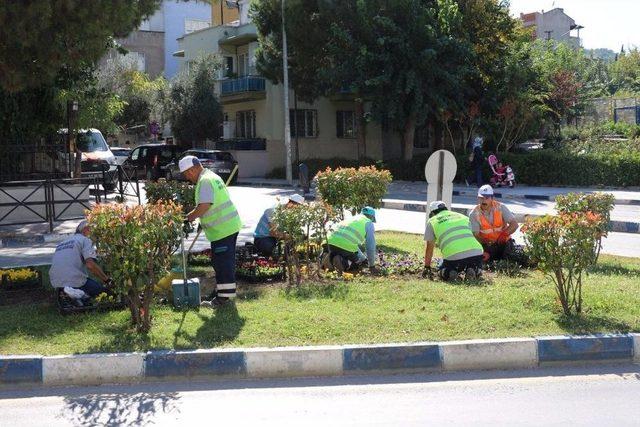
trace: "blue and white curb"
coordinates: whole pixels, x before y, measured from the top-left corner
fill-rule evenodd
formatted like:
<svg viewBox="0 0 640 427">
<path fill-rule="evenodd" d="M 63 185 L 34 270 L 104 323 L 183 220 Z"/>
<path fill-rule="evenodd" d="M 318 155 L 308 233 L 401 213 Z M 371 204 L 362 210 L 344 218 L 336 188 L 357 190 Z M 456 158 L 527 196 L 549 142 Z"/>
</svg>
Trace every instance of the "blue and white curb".
<svg viewBox="0 0 640 427">
<path fill-rule="evenodd" d="M 393 200 L 383 199 L 382 204 L 382 208 L 408 211 L 413 212 L 426 212 L 427 207 L 426 202 L 418 202 L 412 201 L 408 202 L 397 200 Z M 612 220 L 610 223 L 610 231 L 615 232 L 636 234 L 640 233 L 640 223 L 638 222 Z M 521 223 L 525 221 L 529 218 L 535 218 L 540 217 L 543 215 L 533 214 L 515 214 L 516 220 Z M 473 209 L 453 206 L 452 210 L 461 213 L 468 216 Z"/>
<path fill-rule="evenodd" d="M 145 353 L 96 354 L 46 357 L 38 356 L 0 356 L 0 386 L 9 387 L 18 383 L 53 385 L 83 385 L 125 383 L 171 379 L 202 378 L 215 379 L 272 378 L 351 375 L 381 373 L 422 373 L 479 370 L 531 369 L 543 366 L 582 363 L 640 363 L 640 334 L 621 334 L 616 335 L 564 336 L 458 341 L 434 343 L 267 348 L 243 349 L 219 349 L 188 351 L 153 351 Z"/>
</svg>

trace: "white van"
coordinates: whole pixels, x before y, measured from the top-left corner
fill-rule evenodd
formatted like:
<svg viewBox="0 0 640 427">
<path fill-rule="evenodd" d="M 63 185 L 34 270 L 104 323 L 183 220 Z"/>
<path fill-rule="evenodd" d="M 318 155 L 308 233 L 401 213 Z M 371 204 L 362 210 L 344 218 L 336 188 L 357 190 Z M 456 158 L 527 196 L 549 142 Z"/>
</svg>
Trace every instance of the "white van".
<svg viewBox="0 0 640 427">
<path fill-rule="evenodd" d="M 117 163 L 115 157 L 108 146 L 104 137 L 98 129 L 93 128 L 89 129 L 81 129 L 77 131 L 76 138 L 76 144 L 81 152 L 81 166 L 83 175 L 102 175 L 102 169 L 110 171 L 106 176 L 106 181 L 103 185 L 107 191 L 111 191 L 116 187 L 117 181 Z M 62 136 L 66 136 L 68 129 L 61 129 L 57 132 Z"/>
</svg>

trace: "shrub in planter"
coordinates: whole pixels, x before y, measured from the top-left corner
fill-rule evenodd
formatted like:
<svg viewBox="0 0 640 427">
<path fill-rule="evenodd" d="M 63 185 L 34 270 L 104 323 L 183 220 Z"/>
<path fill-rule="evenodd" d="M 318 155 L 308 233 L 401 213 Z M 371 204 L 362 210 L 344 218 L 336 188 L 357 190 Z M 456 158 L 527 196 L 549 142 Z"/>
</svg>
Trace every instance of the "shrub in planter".
<svg viewBox="0 0 640 427">
<path fill-rule="evenodd" d="M 327 233 L 327 224 L 337 218 L 335 210 L 330 206 L 321 202 L 314 202 L 309 204 L 292 206 L 280 205 L 275 209 L 272 219 L 275 229 L 284 239 L 284 248 L 288 283 L 290 287 L 294 285 L 299 286 L 305 273 L 308 277 L 313 274 L 318 277 L 321 270 L 320 265 L 320 258 L 322 250 L 322 244 L 326 241 Z"/>
<path fill-rule="evenodd" d="M 387 188 L 392 179 L 390 172 L 386 170 L 380 170 L 372 166 L 357 168 L 340 168 L 333 170 L 327 168 L 324 172 L 319 172 L 316 176 L 318 192 L 322 200 L 335 208 L 340 213 L 347 209 L 354 215 L 365 206 L 380 207 L 382 203 L 382 197 L 386 194 Z"/>
<path fill-rule="evenodd" d="M 145 184 L 145 189 L 148 201 L 151 203 L 161 202 L 168 202 L 170 201 L 179 203 L 185 213 L 189 212 L 194 208 L 195 198 L 195 186 L 191 184 L 175 181 L 168 181 L 161 179 L 156 182 L 149 182 Z"/>
<path fill-rule="evenodd" d="M 579 314 L 582 310 L 582 282 L 584 270 L 594 264 L 593 249 L 596 244 L 598 231 L 602 220 L 598 214 L 578 212 L 574 213 L 563 213 L 556 216 L 546 216 L 527 221 L 522 228 L 531 258 L 538 264 L 538 268 L 553 280 L 557 295 L 565 315 Z"/>
<path fill-rule="evenodd" d="M 594 263 L 597 262 L 602 246 L 602 238 L 607 236 L 607 234 L 610 230 L 610 214 L 615 203 L 615 196 L 607 193 L 594 193 L 590 194 L 580 193 L 569 193 L 571 194 L 556 196 L 556 209 L 560 214 L 581 213 L 586 213 L 590 212 L 598 215 L 600 220 L 597 226 L 597 241 L 593 251 Z"/>
<path fill-rule="evenodd" d="M 172 202 L 160 203 L 129 207 L 122 205 L 98 205 L 88 213 L 88 220 L 99 251 L 103 256 L 105 269 L 109 271 L 115 283 L 117 292 L 125 296 L 125 300 L 130 310 L 133 324 L 139 332 L 148 332 L 151 325 L 150 307 L 154 294 L 154 286 L 168 271 L 171 261 L 171 255 L 179 244 L 182 233 L 182 214 L 180 206 Z"/>
</svg>

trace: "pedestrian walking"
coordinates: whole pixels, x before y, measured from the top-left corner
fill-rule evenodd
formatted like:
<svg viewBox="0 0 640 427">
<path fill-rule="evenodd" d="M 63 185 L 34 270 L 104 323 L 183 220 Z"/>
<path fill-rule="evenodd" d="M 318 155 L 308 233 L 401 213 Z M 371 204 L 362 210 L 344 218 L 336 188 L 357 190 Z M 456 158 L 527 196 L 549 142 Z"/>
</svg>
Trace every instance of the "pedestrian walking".
<svg viewBox="0 0 640 427">
<path fill-rule="evenodd" d="M 483 184 L 482 167 L 484 162 L 483 145 L 484 139 L 478 136 L 473 139 L 471 152 L 469 156 L 469 161 L 473 170 L 472 174 L 465 179 L 465 182 L 468 187 L 474 181 L 479 189 Z"/>
</svg>

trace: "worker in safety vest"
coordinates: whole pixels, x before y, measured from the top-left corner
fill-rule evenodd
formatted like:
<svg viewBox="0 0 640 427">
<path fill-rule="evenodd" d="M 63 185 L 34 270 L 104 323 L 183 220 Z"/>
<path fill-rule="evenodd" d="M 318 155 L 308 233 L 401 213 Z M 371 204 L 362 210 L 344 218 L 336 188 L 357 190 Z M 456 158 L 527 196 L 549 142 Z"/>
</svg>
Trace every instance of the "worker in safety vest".
<svg viewBox="0 0 640 427">
<path fill-rule="evenodd" d="M 237 210 L 230 198 L 227 188 L 221 177 L 208 169 L 204 169 L 197 158 L 193 156 L 186 156 L 179 161 L 179 170 L 187 180 L 196 184 L 195 193 L 195 209 L 188 213 L 187 220 L 191 222 L 198 218 L 207 240 L 211 242 L 211 256 L 216 279 L 216 291 L 211 301 L 205 301 L 201 305 L 216 307 L 226 304 L 236 296 L 235 270 L 235 254 L 236 242 L 241 226 L 241 221 Z"/>
<path fill-rule="evenodd" d="M 336 270 L 340 272 L 357 268 L 367 262 L 371 272 L 375 272 L 376 251 L 375 230 L 374 224 L 376 220 L 375 211 L 372 207 L 364 207 L 360 214 L 341 222 L 334 231 L 330 232 L 327 238 L 328 248 L 329 253 L 328 258 L 329 262 Z M 366 255 L 362 252 L 361 248 L 365 248 Z"/>
<path fill-rule="evenodd" d="M 443 262 L 438 271 L 440 276 L 444 280 L 455 280 L 461 272 L 465 272 L 465 278 L 473 280 L 480 276 L 483 258 L 483 248 L 472 233 L 469 222 L 469 218 L 462 214 L 454 212 L 448 210 L 445 203 L 441 201 L 434 201 L 429 204 L 429 217 L 427 221 L 424 238 L 426 245 L 424 263 L 423 277 L 433 278 L 431 265 L 434 247 L 438 246 L 443 256 Z"/>
<path fill-rule="evenodd" d="M 504 255 L 505 249 L 509 243 L 513 244 L 511 236 L 518 228 L 518 224 L 512 212 L 504 205 L 495 200 L 493 188 L 489 185 L 484 185 L 477 190 L 478 204 L 472 211 L 469 217 L 472 231 L 485 250 L 485 261 L 492 260 L 503 259 Z"/>
</svg>

